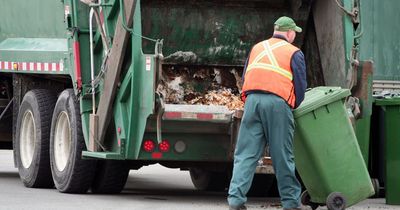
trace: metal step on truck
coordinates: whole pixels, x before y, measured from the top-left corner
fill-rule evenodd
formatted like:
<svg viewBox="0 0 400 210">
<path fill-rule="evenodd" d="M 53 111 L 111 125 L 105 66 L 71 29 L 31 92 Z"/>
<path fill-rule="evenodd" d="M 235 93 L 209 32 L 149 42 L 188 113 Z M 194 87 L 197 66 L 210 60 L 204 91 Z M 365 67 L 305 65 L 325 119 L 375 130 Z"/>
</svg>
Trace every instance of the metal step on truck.
<svg viewBox="0 0 400 210">
<path fill-rule="evenodd" d="M 0 8 L 0 146 L 14 150 L 14 160 L 22 181 L 26 187 L 55 187 L 62 193 L 83 193 L 89 190 L 94 193 L 118 193 L 123 189 L 130 170 L 157 163 L 167 167 L 189 170 L 194 184 L 200 190 L 225 190 L 229 183 L 234 148 L 241 117 L 243 104 L 239 99 L 243 66 L 252 45 L 271 36 L 274 20 L 283 15 L 292 16 L 304 30 L 294 43 L 303 50 L 307 61 L 307 74 L 309 86 L 331 85 L 352 88 L 367 83 L 357 72 L 361 65 L 359 61 L 360 3 L 356 0 L 243 0 L 190 0 L 186 1 L 172 0 L 80 0 L 6 0 Z M 268 174 L 272 179 L 255 179 L 254 190 L 259 185 L 264 194 L 273 183 L 273 172 L 266 150 L 266 157 L 260 160 L 256 174 Z M 362 101 L 367 97 L 369 89 L 362 88 L 353 94 Z"/>
</svg>

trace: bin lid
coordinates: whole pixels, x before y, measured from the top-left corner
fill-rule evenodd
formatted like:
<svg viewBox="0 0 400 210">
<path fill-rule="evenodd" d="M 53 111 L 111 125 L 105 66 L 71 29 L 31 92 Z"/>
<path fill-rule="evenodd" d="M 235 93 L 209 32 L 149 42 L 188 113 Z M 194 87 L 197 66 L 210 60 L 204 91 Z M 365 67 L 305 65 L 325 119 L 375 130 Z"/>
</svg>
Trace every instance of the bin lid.
<svg viewBox="0 0 400 210">
<path fill-rule="evenodd" d="M 340 87 L 334 87 L 322 86 L 320 87 L 316 87 L 306 91 L 304 100 L 298 108 L 293 111 L 294 117 L 296 118 L 301 117 L 301 116 L 319 108 L 320 107 L 342 99 L 350 95 L 351 94 L 349 89 L 343 89 Z"/>
<path fill-rule="evenodd" d="M 400 104 L 400 97 L 390 97 L 392 98 L 387 98 L 375 99 L 375 104 L 379 106 L 397 106 L 395 105 L 399 106 Z"/>
</svg>

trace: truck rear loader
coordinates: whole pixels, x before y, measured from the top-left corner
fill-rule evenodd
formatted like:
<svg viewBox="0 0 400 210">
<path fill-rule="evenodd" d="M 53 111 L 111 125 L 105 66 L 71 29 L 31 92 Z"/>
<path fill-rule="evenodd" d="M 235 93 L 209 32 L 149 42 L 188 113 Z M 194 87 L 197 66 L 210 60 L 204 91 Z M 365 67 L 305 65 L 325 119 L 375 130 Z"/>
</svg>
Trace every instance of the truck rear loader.
<svg viewBox="0 0 400 210">
<path fill-rule="evenodd" d="M 13 149 L 15 163 L 22 181 L 26 187 L 55 187 L 62 193 L 84 193 L 90 189 L 94 193 L 118 193 L 123 189 L 130 170 L 157 163 L 167 167 L 189 170 L 194 185 L 201 190 L 223 190 L 228 186 L 235 144 L 241 117 L 241 103 L 239 99 L 243 66 L 252 45 L 271 36 L 274 22 L 278 17 L 285 15 L 292 17 L 303 29 L 296 39 L 295 45 L 303 50 L 307 63 L 307 77 L 309 87 L 324 85 L 353 89 L 353 100 L 349 100 L 349 107 L 362 112 L 354 112 L 354 119 L 369 119 L 372 111 L 372 63 L 364 60 L 374 42 L 363 39 L 370 36 L 373 30 L 361 20 L 367 19 L 375 11 L 367 8 L 378 3 L 373 1 L 343 0 L 225 0 L 221 1 L 203 0 L 180 1 L 176 0 L 102 0 L 96 1 L 80 0 L 6 0 L 0 8 L 0 145 L 5 148 Z M 262 158 L 256 171 L 260 174 L 274 174 L 268 158 Z M 256 186 L 270 186 L 272 182 L 255 178 Z M 378 4 L 399 5 L 394 0 Z M 369 126 L 368 120 L 361 124 L 356 120 L 357 126 Z M 372 13 L 363 13 L 362 4 L 366 5 L 365 11 Z"/>
</svg>

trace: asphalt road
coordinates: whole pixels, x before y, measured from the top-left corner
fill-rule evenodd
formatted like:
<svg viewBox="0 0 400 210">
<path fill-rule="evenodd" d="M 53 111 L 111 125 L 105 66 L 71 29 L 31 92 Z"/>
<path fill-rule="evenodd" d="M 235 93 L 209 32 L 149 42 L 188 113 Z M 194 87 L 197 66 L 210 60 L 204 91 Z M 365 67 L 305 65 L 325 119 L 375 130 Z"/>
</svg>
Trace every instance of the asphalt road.
<svg viewBox="0 0 400 210">
<path fill-rule="evenodd" d="M 117 195 L 101 195 L 85 194 L 81 195 L 65 194 L 60 193 L 55 189 L 32 189 L 24 187 L 22 183 L 19 179 L 17 169 L 13 167 L 12 152 L 10 151 L 0 150 L 0 210 L 16 210 L 25 209 L 29 210 L 66 209 L 105 210 L 120 210 L 124 209 L 135 210 L 149 209 L 154 210 L 228 210 L 225 193 L 221 193 L 203 192 L 195 190 L 191 182 L 188 172 L 165 168 L 159 165 L 148 166 L 136 171 L 131 171 L 127 183 L 123 192 Z M 250 198 L 247 206 L 249 210 L 281 209 L 275 206 L 279 203 L 279 198 Z M 348 209 L 360 210 L 363 209 L 400 209 L 400 207 L 384 205 L 384 199 L 370 199 Z"/>
</svg>

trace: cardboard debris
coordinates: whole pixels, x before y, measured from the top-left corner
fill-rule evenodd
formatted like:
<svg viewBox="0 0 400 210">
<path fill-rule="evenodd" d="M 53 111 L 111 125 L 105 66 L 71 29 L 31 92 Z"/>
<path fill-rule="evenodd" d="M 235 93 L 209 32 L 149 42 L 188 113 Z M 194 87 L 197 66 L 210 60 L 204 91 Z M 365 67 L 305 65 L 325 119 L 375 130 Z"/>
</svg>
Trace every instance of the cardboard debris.
<svg viewBox="0 0 400 210">
<path fill-rule="evenodd" d="M 188 101 L 188 104 L 192 104 L 213 105 L 219 105 L 226 106 L 231 110 L 243 109 L 244 104 L 241 100 L 240 97 L 232 93 L 231 89 L 223 88 L 222 89 L 209 91 L 204 96 L 200 96 Z"/>
<path fill-rule="evenodd" d="M 163 68 L 163 72 L 161 81 L 158 87 L 157 91 L 163 95 L 165 103 L 172 104 L 212 105 L 219 105 L 228 107 L 231 110 L 242 110 L 244 105 L 240 98 L 241 79 L 235 69 L 231 70 L 212 68 L 213 69 L 207 68 L 189 69 L 185 67 L 181 67 L 177 69 L 173 66 Z"/>
</svg>

